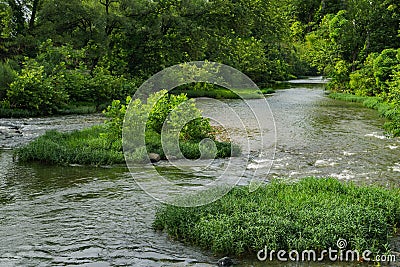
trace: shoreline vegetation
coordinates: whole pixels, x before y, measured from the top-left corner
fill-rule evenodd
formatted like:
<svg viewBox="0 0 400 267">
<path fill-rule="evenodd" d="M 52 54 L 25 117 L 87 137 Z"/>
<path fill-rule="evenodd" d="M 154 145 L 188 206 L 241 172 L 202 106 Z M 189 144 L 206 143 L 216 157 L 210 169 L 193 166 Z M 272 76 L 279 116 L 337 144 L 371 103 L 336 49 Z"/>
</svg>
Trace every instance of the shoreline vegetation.
<svg viewBox="0 0 400 267">
<path fill-rule="evenodd" d="M 242 97 L 246 99 L 259 98 L 265 95 L 271 95 L 277 91 L 271 87 L 265 88 L 260 89 L 256 94 L 254 89 L 240 89 L 241 96 L 237 95 L 232 91 L 228 89 L 221 87 L 212 86 L 211 88 L 199 89 L 192 86 L 190 87 L 173 89 L 171 92 L 173 94 L 180 94 L 184 93 L 190 98 L 195 98 L 206 97 L 218 99 L 241 99 Z"/>
<path fill-rule="evenodd" d="M 239 257 L 256 256 L 258 251 L 266 247 L 270 250 L 302 251 L 307 250 L 314 250 L 318 253 L 325 249 L 337 247 L 336 243 L 338 239 L 345 239 L 349 243 L 345 249 L 363 251 L 368 249 L 376 255 L 390 252 L 390 238 L 395 236 L 400 218 L 400 188 L 387 189 L 377 186 L 358 186 L 350 182 L 344 182 L 331 178 L 303 178 L 296 182 L 273 181 L 266 185 L 261 186 L 257 191 L 250 193 L 248 186 L 237 187 L 215 202 L 201 207 L 189 208 L 166 205 L 161 206 L 157 211 L 153 225 L 154 229 L 165 232 L 172 238 L 212 252 L 217 255 Z"/>
<path fill-rule="evenodd" d="M 54 110 L 50 113 L 43 114 L 42 112 L 38 110 L 2 107 L 0 105 L 0 118 L 21 118 L 66 115 L 77 115 L 98 113 L 104 111 L 110 103 L 104 102 L 100 104 L 88 103 L 80 102 L 82 103 L 73 103 Z M 185 88 L 177 88 L 171 91 L 171 94 L 177 95 L 184 94 L 189 98 L 195 98 L 206 97 L 218 99 L 241 99 L 241 97 L 248 99 L 261 97 L 264 95 L 271 95 L 277 91 L 273 87 L 263 88 L 255 94 L 253 89 L 241 89 L 241 96 L 239 96 L 230 90 L 225 88 L 220 87 L 202 90 L 191 87 Z"/>
</svg>

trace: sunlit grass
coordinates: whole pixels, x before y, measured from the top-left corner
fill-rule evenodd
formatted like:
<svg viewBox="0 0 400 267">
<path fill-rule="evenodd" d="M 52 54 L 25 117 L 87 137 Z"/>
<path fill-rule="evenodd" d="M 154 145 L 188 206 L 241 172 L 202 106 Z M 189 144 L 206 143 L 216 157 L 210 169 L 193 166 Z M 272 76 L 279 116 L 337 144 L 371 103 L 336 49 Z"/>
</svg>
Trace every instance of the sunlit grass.
<svg viewBox="0 0 400 267">
<path fill-rule="evenodd" d="M 71 164 L 104 165 L 124 163 L 124 157 L 122 151 L 122 145 L 114 144 L 110 144 L 102 135 L 105 131 L 105 127 L 101 126 L 96 126 L 79 131 L 74 131 L 70 133 L 62 133 L 55 131 L 49 131 L 45 134 L 27 145 L 16 150 L 16 154 L 20 162 L 39 162 L 49 164 Z"/>
</svg>

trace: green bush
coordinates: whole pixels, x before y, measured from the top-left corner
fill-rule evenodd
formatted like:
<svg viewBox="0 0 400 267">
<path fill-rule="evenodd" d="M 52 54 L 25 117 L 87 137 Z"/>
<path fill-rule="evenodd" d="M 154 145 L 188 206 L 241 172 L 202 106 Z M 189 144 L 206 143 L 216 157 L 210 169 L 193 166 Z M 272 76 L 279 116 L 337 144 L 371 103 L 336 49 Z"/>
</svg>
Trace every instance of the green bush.
<svg viewBox="0 0 400 267">
<path fill-rule="evenodd" d="M 115 76 L 110 73 L 110 71 L 102 67 L 97 67 L 92 71 L 92 76 L 88 81 L 85 89 L 88 95 L 80 96 L 80 101 L 86 101 L 89 99 L 96 103 L 105 103 L 110 102 L 115 99 L 121 99 L 134 94 L 136 90 L 136 85 L 134 81 L 130 81 L 123 76 Z"/>
<path fill-rule="evenodd" d="M 138 80 L 129 80 L 123 76 L 112 75 L 108 69 L 99 65 L 93 67 L 87 57 L 87 51 L 85 48 L 79 49 L 74 49 L 71 45 L 66 45 L 58 47 L 54 46 L 51 39 L 42 44 L 36 57 L 34 58 L 25 58 L 24 65 L 21 71 L 17 74 L 7 63 L 0 63 L 0 100 L 4 109 L 25 110 L 41 115 L 60 113 L 82 113 L 85 109 L 88 113 L 90 110 L 86 108 L 82 109 L 76 108 L 69 109 L 73 103 L 90 102 L 92 107 L 94 104 L 97 108 L 105 103 L 108 105 L 114 99 L 120 99 L 124 98 L 128 95 L 134 94 Z M 13 113 L 9 111 L 3 111 L 5 115 Z M 18 114 L 24 114 L 19 111 Z"/>
<path fill-rule="evenodd" d="M 109 118 L 106 122 L 107 132 L 105 135 L 111 144 L 122 138 L 122 131 L 124 122 L 129 125 L 126 129 L 130 136 L 139 136 L 144 130 L 146 148 L 149 153 L 156 153 L 160 155 L 162 159 L 166 158 L 165 153 L 161 138 L 164 122 L 167 122 L 171 128 L 164 129 L 165 144 L 170 144 L 167 139 L 170 137 L 179 139 L 179 148 L 183 156 L 190 159 L 196 159 L 200 158 L 202 148 L 204 153 L 211 157 L 212 154 L 218 157 L 228 157 L 232 155 L 231 150 L 231 146 L 236 156 L 240 153 L 240 149 L 237 145 L 232 147 L 230 143 L 222 143 L 215 141 L 212 128 L 208 119 L 201 118 L 201 113 L 196 107 L 193 99 L 188 99 L 185 94 L 175 95 L 168 95 L 166 90 L 155 93 L 149 96 L 146 103 L 142 103 L 138 98 L 132 102 L 129 96 L 124 104 L 118 100 L 114 100 L 111 105 L 103 113 Z M 131 151 L 132 157 L 141 161 L 144 159 L 143 150 L 143 146 L 140 142 L 134 143 L 134 138 L 129 143 L 125 143 L 127 151 Z M 212 153 L 211 148 L 207 148 L 205 144 L 199 144 L 202 140 L 207 138 L 211 139 L 216 145 L 217 153 Z M 197 117 L 186 123 L 186 119 L 191 116 Z M 178 155 L 178 151 L 169 151 L 170 154 Z M 129 116 L 126 116 L 128 105 L 130 105 Z M 174 132 L 178 128 L 180 132 Z M 144 117 L 148 113 L 148 118 Z M 145 129 L 140 127 L 145 125 Z"/>
<path fill-rule="evenodd" d="M 6 62 L 0 62 L 0 100 L 1 102 L 5 98 L 7 94 L 7 90 L 8 90 L 11 83 L 16 79 L 17 75 L 16 71 Z"/>
<path fill-rule="evenodd" d="M 350 183 L 342 183 L 334 179 L 328 179 L 306 178 L 294 183 L 275 182 L 262 186 L 256 191 L 251 193 L 248 187 L 236 187 L 216 202 L 203 206 L 192 208 L 187 208 L 168 205 L 164 205 L 157 210 L 153 225 L 155 229 L 164 230 L 172 237 L 212 251 L 212 253 L 237 256 L 245 254 L 255 255 L 261 249 L 267 246 L 269 250 L 284 250 L 289 251 L 294 249 L 299 251 L 313 249 L 319 253 L 324 249 L 337 247 L 336 243 L 339 238 L 346 239 L 349 244 L 347 249 L 356 249 L 360 251 L 368 249 L 376 253 L 384 253 L 388 252 L 390 237 L 394 235 L 400 220 L 400 189 L 387 190 L 379 187 L 360 187 Z M 192 197 L 204 197 L 200 195 Z"/>
<path fill-rule="evenodd" d="M 28 60 L 21 72 L 11 84 L 7 92 L 7 97 L 11 108 L 31 110 L 35 111 L 41 114 L 50 114 L 64 106 L 69 98 L 67 92 L 66 93 L 62 87 L 57 86 L 57 79 L 53 76 L 47 76 L 44 71 L 44 67 L 37 64 L 37 62 Z"/>
<path fill-rule="evenodd" d="M 367 58 L 360 69 L 350 74 L 350 80 L 349 85 L 352 92 L 358 95 L 365 96 L 379 96 L 390 101 L 393 99 L 393 93 L 392 91 L 399 87 L 394 83 L 392 82 L 396 80 L 396 72 L 400 67 L 400 49 L 385 49 L 380 54 L 376 53 L 371 53 Z"/>
</svg>

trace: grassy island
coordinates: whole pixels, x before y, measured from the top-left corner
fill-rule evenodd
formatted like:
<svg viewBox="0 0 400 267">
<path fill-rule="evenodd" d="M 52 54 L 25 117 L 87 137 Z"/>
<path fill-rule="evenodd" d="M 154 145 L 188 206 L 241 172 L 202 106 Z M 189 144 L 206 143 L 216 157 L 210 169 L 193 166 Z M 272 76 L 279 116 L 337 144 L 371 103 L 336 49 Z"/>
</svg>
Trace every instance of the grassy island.
<svg viewBox="0 0 400 267">
<path fill-rule="evenodd" d="M 285 182 L 274 182 L 260 187 L 257 191 L 250 193 L 248 187 L 237 187 L 216 202 L 200 207 L 188 208 L 166 205 L 159 208 L 153 225 L 155 229 L 163 230 L 171 237 L 211 251 L 218 255 L 243 256 L 256 256 L 257 252 L 267 246 L 269 250 L 314 250 L 319 252 L 330 247 L 337 249 L 336 243 L 338 239 L 345 239 L 348 243 L 347 249 L 363 251 L 367 249 L 375 253 L 386 253 L 390 248 L 390 238 L 395 234 L 400 222 L 400 189 L 386 189 L 376 186 L 358 186 L 351 183 L 343 183 L 334 179 L 303 178 L 298 182 L 289 183 Z"/>
<path fill-rule="evenodd" d="M 44 135 L 25 146 L 17 149 L 14 153 L 20 162 L 39 162 L 49 164 L 59 164 L 108 165 L 125 163 L 123 150 L 122 133 L 124 119 L 130 100 L 129 96 L 124 103 L 116 99 L 104 112 L 107 119 L 104 124 L 79 131 L 75 131 L 68 133 L 62 133 L 55 131 L 49 131 Z M 208 153 L 216 157 L 226 157 L 240 153 L 239 147 L 228 142 L 220 142 L 215 140 L 215 129 L 210 126 L 209 120 L 202 117 L 200 111 L 195 106 L 194 101 L 183 94 L 179 95 L 169 95 L 164 90 L 150 96 L 146 104 L 137 100 L 133 104 L 130 117 L 137 122 L 145 110 L 149 112 L 145 133 L 145 147 L 133 147 L 134 160 L 138 162 L 144 161 L 146 154 L 153 153 L 159 154 L 161 159 L 166 159 L 161 140 L 161 133 L 164 121 L 174 119 L 168 117 L 172 110 L 185 103 L 187 108 L 185 112 L 199 115 L 196 119 L 189 121 L 179 133 L 179 147 L 184 157 L 190 159 L 196 159 L 202 156 L 201 152 L 208 149 L 207 145 L 200 142 L 205 139 L 214 141 L 216 153 Z M 175 116 L 177 120 L 185 116 Z"/>
</svg>

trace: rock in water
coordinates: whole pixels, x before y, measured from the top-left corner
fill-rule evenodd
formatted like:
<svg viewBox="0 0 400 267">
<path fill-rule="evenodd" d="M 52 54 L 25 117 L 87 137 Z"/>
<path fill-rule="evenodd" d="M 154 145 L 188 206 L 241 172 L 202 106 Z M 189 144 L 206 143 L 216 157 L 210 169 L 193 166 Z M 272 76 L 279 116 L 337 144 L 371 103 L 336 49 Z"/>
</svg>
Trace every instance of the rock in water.
<svg viewBox="0 0 400 267">
<path fill-rule="evenodd" d="M 233 260 L 232 259 L 228 257 L 224 257 L 224 258 L 219 259 L 217 264 L 219 265 L 217 266 L 233 266 L 234 264 Z"/>
<path fill-rule="evenodd" d="M 160 155 L 155 153 L 149 153 L 149 155 L 148 155 L 151 162 L 154 163 L 159 162 L 161 159 Z"/>
</svg>

